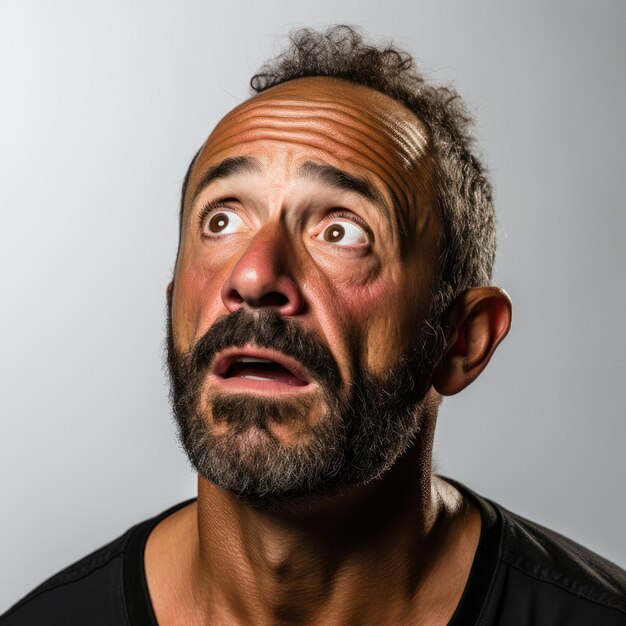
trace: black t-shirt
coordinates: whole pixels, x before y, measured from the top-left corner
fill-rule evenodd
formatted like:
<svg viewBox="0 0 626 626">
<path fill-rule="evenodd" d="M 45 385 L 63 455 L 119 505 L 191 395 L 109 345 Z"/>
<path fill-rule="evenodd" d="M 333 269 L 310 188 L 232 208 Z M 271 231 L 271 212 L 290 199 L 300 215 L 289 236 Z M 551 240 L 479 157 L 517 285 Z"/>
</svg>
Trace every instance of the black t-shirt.
<svg viewBox="0 0 626 626">
<path fill-rule="evenodd" d="M 539 626 L 545 625 L 588 626 L 626 626 L 626 572 L 567 538 L 509 512 L 498 505 L 481 497 L 454 481 L 450 481 L 475 502 L 481 511 L 482 525 L 479 543 L 465 590 L 449 624 L 456 626 L 474 625 Z M 130 529 L 122 536 L 58 573 L 31 592 L 0 618 L 1 626 L 61 625 L 66 626 L 157 625 L 147 588 L 143 557 L 146 541 L 152 529 L 164 518 L 193 501 L 189 499 Z"/>
</svg>

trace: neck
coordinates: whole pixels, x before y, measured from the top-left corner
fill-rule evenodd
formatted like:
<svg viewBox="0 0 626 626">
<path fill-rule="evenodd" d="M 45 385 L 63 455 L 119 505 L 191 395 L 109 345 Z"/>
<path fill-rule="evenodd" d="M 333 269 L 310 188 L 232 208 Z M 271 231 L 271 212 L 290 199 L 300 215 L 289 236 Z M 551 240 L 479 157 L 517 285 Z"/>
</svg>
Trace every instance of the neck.
<svg viewBox="0 0 626 626">
<path fill-rule="evenodd" d="M 179 576 L 181 589 L 168 595 L 186 598 L 183 604 L 191 608 L 186 623 L 201 624 L 294 624 L 409 623 L 447 623 L 457 605 L 466 582 L 480 532 L 480 514 L 472 507 L 468 507 L 457 490 L 431 473 L 433 423 L 423 429 L 415 445 L 381 478 L 330 497 L 303 499 L 288 506 L 254 506 L 200 478 L 195 516 L 187 515 L 187 530 L 178 536 L 188 543 L 186 573 Z M 160 623 L 168 624 L 166 606 L 154 606 Z"/>
</svg>

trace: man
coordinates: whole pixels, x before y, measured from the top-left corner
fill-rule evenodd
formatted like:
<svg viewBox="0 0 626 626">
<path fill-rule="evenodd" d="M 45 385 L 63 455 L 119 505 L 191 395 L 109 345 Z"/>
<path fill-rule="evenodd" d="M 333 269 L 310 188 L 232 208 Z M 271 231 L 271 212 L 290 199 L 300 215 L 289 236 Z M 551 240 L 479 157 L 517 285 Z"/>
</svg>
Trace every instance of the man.
<svg viewBox="0 0 626 626">
<path fill-rule="evenodd" d="M 440 397 L 460 392 L 479 375 L 510 328 L 512 306 L 506 293 L 490 284 L 495 242 L 490 186 L 472 149 L 468 117 L 454 91 L 427 85 L 405 52 L 369 46 L 353 29 L 338 26 L 323 33 L 298 31 L 290 48 L 251 80 L 256 95 L 222 118 L 193 160 L 182 190 L 179 255 L 169 290 L 168 356 L 174 412 L 184 448 L 198 473 L 198 496 L 132 528 L 126 534 L 43 583 L 0 619 L 4 624 L 626 624 L 626 572 L 555 533 L 516 516 L 450 480 L 432 474 L 432 442 Z"/>
</svg>

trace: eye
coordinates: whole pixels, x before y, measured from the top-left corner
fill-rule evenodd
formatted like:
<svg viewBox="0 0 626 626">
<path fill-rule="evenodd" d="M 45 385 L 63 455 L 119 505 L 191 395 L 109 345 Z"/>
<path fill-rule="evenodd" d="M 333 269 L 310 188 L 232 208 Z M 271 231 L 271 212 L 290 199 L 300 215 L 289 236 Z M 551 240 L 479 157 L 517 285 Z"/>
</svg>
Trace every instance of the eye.
<svg viewBox="0 0 626 626">
<path fill-rule="evenodd" d="M 368 242 L 368 237 L 364 229 L 349 220 L 338 220 L 336 219 L 326 226 L 320 233 L 317 238 L 336 245 L 349 246 L 353 245 L 364 244 Z"/>
<path fill-rule="evenodd" d="M 233 211 L 220 210 L 209 215 L 204 226 L 204 233 L 208 236 L 222 235 L 235 233 L 241 231 L 244 226 L 244 222 L 239 215 Z"/>
</svg>

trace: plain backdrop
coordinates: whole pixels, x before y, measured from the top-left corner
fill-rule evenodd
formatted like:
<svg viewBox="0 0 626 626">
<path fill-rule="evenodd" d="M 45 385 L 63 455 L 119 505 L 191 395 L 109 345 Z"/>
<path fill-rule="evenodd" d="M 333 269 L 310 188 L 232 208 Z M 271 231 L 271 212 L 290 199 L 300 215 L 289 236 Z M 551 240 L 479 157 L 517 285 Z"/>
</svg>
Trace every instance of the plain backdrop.
<svg viewBox="0 0 626 626">
<path fill-rule="evenodd" d="M 624 0 L 498 2 L 319 0 L 312 2 L 125 2 L 0 0 L 0 251 L 2 314 L 0 329 L 0 612 L 45 578 L 149 516 L 195 494 L 195 478 L 177 444 L 169 409 L 163 361 L 165 289 L 174 265 L 180 185 L 190 159 L 220 117 L 248 96 L 248 79 L 280 46 L 291 27 L 345 22 L 362 26 L 376 39 L 390 37 L 414 53 L 431 79 L 454 84 L 477 117 L 476 134 L 495 185 L 499 243 L 495 282 L 509 291 L 514 302 L 514 328 L 486 371 L 472 387 L 443 403 L 436 441 L 437 469 L 525 516 L 556 529 L 626 566 L 624 469 L 625 311 L 626 46 Z"/>
</svg>

